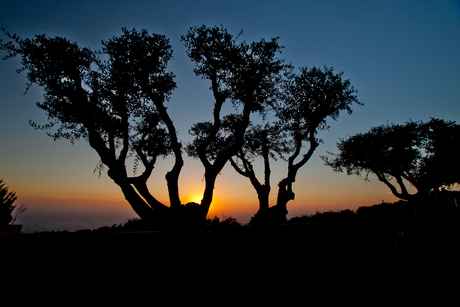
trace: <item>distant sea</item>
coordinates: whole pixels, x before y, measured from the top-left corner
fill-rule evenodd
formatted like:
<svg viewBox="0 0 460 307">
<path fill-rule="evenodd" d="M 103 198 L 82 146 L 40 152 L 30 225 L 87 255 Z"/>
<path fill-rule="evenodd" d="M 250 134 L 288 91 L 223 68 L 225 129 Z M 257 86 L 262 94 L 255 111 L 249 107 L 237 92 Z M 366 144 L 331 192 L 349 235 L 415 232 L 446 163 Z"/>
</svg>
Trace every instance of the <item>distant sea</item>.
<svg viewBox="0 0 460 307">
<path fill-rule="evenodd" d="M 126 222 L 130 218 L 137 217 L 134 212 L 84 212 L 69 212 L 61 211 L 55 212 L 51 211 L 37 212 L 26 210 L 23 214 L 19 216 L 14 224 L 22 224 L 22 232 L 29 233 L 49 231 L 67 231 L 72 232 L 84 229 L 96 229 L 103 226 L 109 226 Z"/>
</svg>

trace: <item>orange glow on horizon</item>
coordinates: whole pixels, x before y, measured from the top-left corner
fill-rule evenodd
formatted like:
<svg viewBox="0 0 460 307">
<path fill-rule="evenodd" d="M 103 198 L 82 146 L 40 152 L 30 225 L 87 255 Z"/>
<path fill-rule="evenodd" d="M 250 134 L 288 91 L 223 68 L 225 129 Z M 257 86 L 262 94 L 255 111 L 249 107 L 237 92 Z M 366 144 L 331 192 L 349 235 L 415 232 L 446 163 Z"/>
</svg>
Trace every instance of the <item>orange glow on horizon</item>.
<svg viewBox="0 0 460 307">
<path fill-rule="evenodd" d="M 30 212 L 38 210 L 67 211 L 112 212 L 124 212 L 128 215 L 136 216 L 135 212 L 121 194 L 113 194 L 109 195 L 102 193 L 98 195 L 90 193 L 85 195 L 79 195 L 71 194 L 63 195 L 59 193 L 53 195 L 42 195 L 38 196 L 34 195 L 23 195 L 18 203 L 25 203 L 29 208 Z M 304 195 L 300 196 L 294 201 L 288 203 L 288 218 L 315 213 L 316 211 L 323 212 L 331 210 L 336 211 L 347 209 L 355 210 L 361 206 L 368 206 L 380 203 L 381 200 L 390 201 L 394 201 L 394 199 L 386 192 L 376 195 L 372 193 L 357 195 Z M 234 193 L 230 196 L 224 195 L 220 194 L 214 197 L 208 213 L 208 218 L 212 218 L 216 216 L 222 219 L 226 217 L 231 217 L 235 218 L 242 223 L 247 223 L 250 219 L 258 210 L 258 202 L 256 197 L 239 198 L 234 198 Z M 202 193 L 191 193 L 189 197 L 183 197 L 184 204 L 190 202 L 201 203 Z M 169 204 L 167 200 L 164 204 Z M 272 207 L 275 202 L 271 202 Z"/>
<path fill-rule="evenodd" d="M 104 212 L 108 214 L 112 212 L 124 212 L 128 215 L 137 216 L 124 197 L 120 189 L 111 180 L 91 178 L 82 182 L 62 181 L 44 182 L 40 181 L 13 183 L 9 184 L 19 194 L 18 204 L 26 203 L 31 213 L 37 210 L 76 211 Z M 288 218 L 332 210 L 335 211 L 347 209 L 355 210 L 361 206 L 370 206 L 379 203 L 383 200 L 389 202 L 397 200 L 387 189 L 376 181 L 372 183 L 363 183 L 358 180 L 351 180 L 347 177 L 339 177 L 333 185 L 328 178 L 305 176 L 295 186 L 296 199 L 288 203 Z M 229 172 L 228 178 L 224 177 L 218 183 L 215 188 L 213 200 L 208 213 L 208 219 L 216 216 L 220 218 L 232 217 L 243 223 L 247 223 L 250 219 L 259 209 L 257 194 L 251 184 Z M 200 203 L 203 195 L 203 182 L 189 179 L 181 187 L 180 195 L 183 205 L 191 202 Z M 169 206 L 169 200 L 167 190 L 164 186 L 151 184 L 151 194 L 164 204 Z M 270 206 L 275 205 L 277 190 L 273 189 L 270 199 Z"/>
</svg>

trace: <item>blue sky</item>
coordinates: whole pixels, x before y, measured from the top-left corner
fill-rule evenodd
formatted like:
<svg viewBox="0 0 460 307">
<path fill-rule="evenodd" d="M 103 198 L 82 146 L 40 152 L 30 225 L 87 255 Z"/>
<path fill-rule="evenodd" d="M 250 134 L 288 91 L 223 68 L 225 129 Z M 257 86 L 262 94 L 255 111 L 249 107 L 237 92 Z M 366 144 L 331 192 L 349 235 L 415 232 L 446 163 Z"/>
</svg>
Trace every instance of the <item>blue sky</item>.
<svg viewBox="0 0 460 307">
<path fill-rule="evenodd" d="M 187 57 L 179 38 L 192 26 L 204 24 L 211 26 L 220 23 L 235 34 L 244 29 L 241 39 L 248 41 L 279 36 L 281 45 L 285 47 L 281 56 L 295 66 L 333 66 L 337 72 L 342 71 L 359 92 L 358 97 L 365 105 L 355 107 L 352 115 L 343 114 L 336 122 L 330 122 L 331 129 L 321 135 L 325 143 L 318 148 L 315 156 L 300 173 L 295 186 L 298 198 L 287 207 L 294 215 L 317 211 L 371 205 L 384 199 L 390 202 L 394 199 L 380 182 L 366 183 L 357 178 L 335 173 L 324 165 L 318 156 L 334 150 L 338 138 L 365 131 L 371 127 L 389 122 L 401 123 L 410 120 L 428 120 L 430 116 L 460 122 L 460 0 L 412 1 L 336 1 L 332 0 L 306 1 L 107 1 L 3 1 L 0 13 L 0 25 L 24 38 L 43 33 L 52 36 L 65 36 L 83 46 L 96 50 L 100 48 L 100 41 L 121 33 L 121 27 L 145 29 L 169 37 L 175 54 L 168 68 L 175 73 L 178 89 L 173 93 L 168 109 L 179 130 L 179 137 L 185 141 L 189 140 L 188 129 L 194 122 L 210 119 L 213 101 L 206 81 L 194 76 L 192 63 Z M 0 61 L 0 175 L 34 211 L 59 205 L 63 208 L 103 208 L 104 199 L 113 203 L 116 208 L 129 208 L 115 184 L 104 174 L 100 179 L 92 173 L 99 159 L 86 143 L 80 142 L 73 146 L 65 141 L 54 142 L 41 131 L 35 131 L 27 125 L 29 119 L 44 123 L 46 118 L 34 103 L 42 100 L 42 91 L 34 86 L 25 97 L 25 74 L 16 74 L 15 69 L 20 68 L 18 59 Z M 227 167 L 216 185 L 216 214 L 228 213 L 238 217 L 238 210 L 254 213 L 257 209 L 257 197 L 251 186 Z M 181 195 L 185 200 L 190 194 L 201 193 L 203 170 L 198 160 L 187 159 L 181 178 Z M 149 182 L 154 193 L 165 195 L 164 173 L 170 166 L 169 160 L 161 162 Z M 276 184 L 285 174 L 285 164 L 274 165 L 272 194 L 276 194 Z M 227 195 L 233 191 L 232 198 L 219 199 L 219 195 Z"/>
</svg>

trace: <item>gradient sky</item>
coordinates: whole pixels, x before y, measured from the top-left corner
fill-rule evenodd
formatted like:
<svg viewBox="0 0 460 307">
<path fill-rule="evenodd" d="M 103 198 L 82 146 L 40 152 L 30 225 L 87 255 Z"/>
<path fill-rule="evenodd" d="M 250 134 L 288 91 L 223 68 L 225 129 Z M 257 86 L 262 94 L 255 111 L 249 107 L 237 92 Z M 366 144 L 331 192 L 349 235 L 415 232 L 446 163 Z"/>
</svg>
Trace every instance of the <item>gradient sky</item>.
<svg viewBox="0 0 460 307">
<path fill-rule="evenodd" d="M 324 142 L 317 150 L 314 157 L 299 173 L 294 188 L 296 199 L 288 204 L 289 217 L 321 211 L 345 209 L 395 200 L 386 187 L 373 176 L 369 184 L 358 177 L 335 173 L 318 157 L 334 150 L 338 138 L 369 130 L 373 126 L 389 122 L 403 123 L 409 120 L 427 120 L 432 117 L 460 122 L 460 0 L 425 0 L 346 1 L 342 0 L 294 1 L 285 0 L 277 1 L 174 1 L 84 1 L 26 1 L 1 1 L 0 25 L 24 38 L 45 33 L 50 36 L 64 36 L 94 50 L 100 49 L 100 41 L 121 34 L 121 27 L 143 29 L 165 35 L 170 39 L 175 56 L 168 68 L 175 73 L 178 87 L 169 103 L 168 109 L 179 131 L 179 138 L 185 142 L 189 140 L 188 129 L 195 122 L 211 119 L 213 101 L 207 80 L 195 77 L 191 63 L 179 38 L 192 26 L 204 24 L 211 26 L 222 23 L 233 35 L 244 29 L 242 39 L 249 41 L 279 36 L 281 45 L 285 46 L 281 57 L 295 66 L 333 66 L 336 72 L 342 71 L 359 92 L 358 99 L 366 105 L 354 107 L 353 115 L 342 114 L 336 122 L 330 122 L 331 130 L 320 135 Z M 93 172 L 99 160 L 97 154 L 83 140 L 72 146 L 68 141 L 54 141 L 42 131 L 36 131 L 28 125 L 28 119 L 45 124 L 46 118 L 42 111 L 35 107 L 35 102 L 42 101 L 42 90 L 34 85 L 24 97 L 26 75 L 14 72 L 19 66 L 19 58 L 0 62 L 0 175 L 19 196 L 18 203 L 27 203 L 30 213 L 42 211 L 121 211 L 134 215 L 119 189 L 104 172 L 100 179 Z M 236 174 L 228 165 L 218 179 L 210 215 L 231 215 L 245 222 L 257 211 L 257 195 L 247 179 Z M 201 200 L 204 171 L 199 161 L 188 158 L 180 178 L 181 197 L 184 202 Z M 164 175 L 172 165 L 170 160 L 160 160 L 149 182 L 151 194 L 168 204 Z M 272 206 L 276 197 L 277 183 L 286 173 L 286 164 L 280 160 L 272 169 Z"/>
</svg>

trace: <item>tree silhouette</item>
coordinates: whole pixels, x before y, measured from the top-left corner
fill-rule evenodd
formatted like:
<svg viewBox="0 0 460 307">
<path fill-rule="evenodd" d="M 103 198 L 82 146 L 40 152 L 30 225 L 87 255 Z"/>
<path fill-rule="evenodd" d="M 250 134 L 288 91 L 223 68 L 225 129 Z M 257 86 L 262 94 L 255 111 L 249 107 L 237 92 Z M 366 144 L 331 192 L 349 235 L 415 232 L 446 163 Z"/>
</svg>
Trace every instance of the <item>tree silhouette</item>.
<svg viewBox="0 0 460 307">
<path fill-rule="evenodd" d="M 245 144 L 245 134 L 250 124 L 250 117 L 252 113 L 264 113 L 276 94 L 276 90 L 280 77 L 280 73 L 285 67 L 282 60 L 275 57 L 282 51 L 275 37 L 269 41 L 263 40 L 249 44 L 243 41 L 238 44 L 238 39 L 241 33 L 235 37 L 227 32 L 223 27 L 208 27 L 204 26 L 191 28 L 187 35 L 181 37 L 187 49 L 187 54 L 196 64 L 195 74 L 211 81 L 211 89 L 215 100 L 212 122 L 197 123 L 190 129 L 190 133 L 195 136 L 195 140 L 187 148 L 189 155 L 198 158 L 204 166 L 206 186 L 201 204 L 207 212 L 212 199 L 214 186 L 217 176 L 230 158 L 238 153 Z M 221 118 L 222 105 L 228 100 L 232 101 L 236 110 L 243 109 L 240 113 L 231 114 Z"/>
<path fill-rule="evenodd" d="M 259 199 L 259 213 L 266 212 L 269 208 L 269 198 L 271 189 L 270 182 L 271 170 L 270 159 L 277 160 L 280 158 L 285 160 L 285 155 L 293 152 L 293 146 L 288 140 L 287 134 L 282 124 L 279 122 L 277 123 L 267 123 L 264 125 L 254 125 L 247 131 L 245 145 L 230 161 L 232 166 L 239 174 L 248 178 L 256 191 Z M 262 183 L 258 179 L 253 165 L 257 158 L 262 158 L 263 162 L 263 170 L 264 174 Z"/>
<path fill-rule="evenodd" d="M 27 90 L 33 83 L 45 89 L 44 101 L 36 104 L 48 115 L 49 123 L 42 125 L 30 121 L 34 128 L 46 131 L 53 139 L 84 140 L 97 152 L 101 160 L 99 170 L 108 167 L 107 174 L 121 189 L 126 199 L 138 215 L 146 221 L 167 224 L 173 221 L 186 225 L 204 222 L 211 205 L 216 178 L 228 161 L 242 175 L 249 178 L 259 196 L 260 216 L 268 213 L 270 186 L 270 159 L 287 158 L 288 174 L 279 184 L 277 204 L 271 210 L 278 217 L 285 219 L 288 202 L 295 198 L 292 187 L 298 171 L 311 157 L 321 140 L 317 138 L 317 133 L 328 128 L 326 118 L 337 119 L 341 110 L 351 113 L 351 104 L 358 103 L 356 92 L 349 80 L 342 80 L 342 73 L 334 74 L 332 68 L 301 68 L 299 74 L 294 74 L 291 67 L 278 58 L 282 48 L 278 43 L 278 38 L 247 43 L 232 35 L 222 26 L 208 27 L 204 26 L 191 28 L 181 39 L 191 60 L 196 64 L 195 74 L 210 81 L 214 100 L 213 121 L 195 123 L 189 131 L 196 138 L 186 148 L 188 154 L 200 160 L 205 170 L 205 187 L 201 203 L 182 205 L 179 195 L 178 178 L 184 163 L 182 156 L 182 145 L 165 105 L 176 86 L 173 73 L 167 71 L 167 65 L 172 56 L 172 50 L 168 39 L 162 35 L 122 28 L 122 35 L 103 41 L 101 50 L 93 51 L 65 38 L 42 35 L 24 39 L 4 31 L 11 40 L 0 45 L 7 53 L 4 59 L 20 56 L 22 67 L 17 72 L 27 71 Z M 174 154 L 175 163 L 166 176 L 170 205 L 163 204 L 150 193 L 147 182 L 159 157 L 165 157 Z M 256 158 L 264 159 L 264 182 L 258 181 L 252 164 Z M 270 111 L 278 118 L 262 125 L 250 121 L 253 114 L 260 115 L 264 120 Z M 235 109 L 234 113 L 223 115 L 222 108 L 225 102 L 231 102 Z M 134 157 L 133 175 L 128 175 L 127 160 Z M 310 148 L 302 154 L 302 147 L 308 143 Z"/>
<path fill-rule="evenodd" d="M 426 198 L 430 193 L 436 193 L 444 186 L 448 186 L 460 182 L 460 166 L 455 162 L 457 158 L 456 148 L 460 140 L 460 126 L 454 122 L 431 118 L 428 122 L 420 121 L 416 122 L 410 121 L 402 125 L 394 124 L 388 124 L 375 127 L 365 133 L 360 133 L 342 140 L 338 144 L 339 154 L 329 154 L 333 157 L 323 157 L 327 165 L 331 167 L 338 172 L 346 171 L 348 175 L 354 174 L 360 176 L 364 174 L 367 181 L 370 173 L 375 174 L 380 181 L 384 183 L 396 197 L 406 200 L 414 200 Z M 415 193 L 410 193 L 407 187 L 408 183 L 415 188 Z"/>
<path fill-rule="evenodd" d="M 99 168 L 108 167 L 107 174 L 121 189 L 126 199 L 138 215 L 147 221 L 168 223 L 171 219 L 179 219 L 181 224 L 187 220 L 198 220 L 204 222 L 212 200 L 214 187 L 217 176 L 230 158 L 237 153 L 244 144 L 244 136 L 250 121 L 250 115 L 255 112 L 263 113 L 270 98 L 279 73 L 284 68 L 283 61 L 275 57 L 281 50 L 276 38 L 252 43 L 240 42 L 223 27 L 192 27 L 182 38 L 188 55 L 197 65 L 195 74 L 211 81 L 211 87 L 215 100 L 212 123 L 197 123 L 191 131 L 204 125 L 209 127 L 208 132 L 197 135 L 195 153 L 204 165 L 206 184 L 201 204 L 182 205 L 179 197 L 178 178 L 183 165 L 182 146 L 177 137 L 177 133 L 165 105 L 176 85 L 173 73 L 167 71 L 167 63 L 172 57 L 172 50 L 168 39 L 163 35 L 149 34 L 147 30 L 128 30 L 122 27 L 122 35 L 102 42 L 102 50 L 93 51 L 65 38 L 37 35 L 32 39 L 22 39 L 3 30 L 11 40 L 0 45 L 7 53 L 4 59 L 20 56 L 22 67 L 18 72 L 26 71 L 28 80 L 27 89 L 34 83 L 45 90 L 44 101 L 36 104 L 48 114 L 49 122 L 43 126 L 31 121 L 33 128 L 44 130 L 54 139 L 68 139 L 73 143 L 79 139 L 85 139 L 101 158 Z M 171 206 L 161 203 L 148 191 L 147 180 L 151 175 L 158 157 L 164 157 L 172 153 L 175 158 L 175 165 L 166 175 Z M 221 108 L 228 99 L 243 111 L 230 115 L 238 118 L 239 124 L 232 132 L 225 147 L 219 149 L 211 159 L 208 154 L 209 149 L 217 142 L 222 129 Z M 132 156 L 135 160 L 134 175 L 129 177 L 126 162 Z M 142 172 L 138 175 L 139 165 L 143 165 Z"/>
<path fill-rule="evenodd" d="M 108 167 L 108 175 L 121 189 L 126 199 L 139 216 L 147 220 L 154 220 L 155 213 L 164 215 L 171 209 L 180 206 L 177 181 L 183 163 L 180 146 L 175 129 L 164 105 L 175 87 L 174 74 L 165 70 L 172 55 L 171 45 L 164 35 L 150 34 L 145 30 L 138 31 L 122 28 L 123 35 L 102 42 L 102 51 L 93 51 L 88 48 L 80 48 L 77 43 L 61 37 L 48 37 L 44 35 L 37 35 L 32 39 L 22 39 L 5 31 L 11 41 L 0 44 L 1 49 L 7 50 L 6 59 L 20 55 L 22 67 L 18 72 L 26 71 L 28 82 L 27 89 L 33 84 L 37 84 L 44 89 L 44 101 L 36 104 L 48 114 L 49 123 L 45 125 L 30 124 L 37 129 L 46 130 L 53 139 L 68 139 L 73 143 L 82 137 L 99 154 L 102 164 Z M 152 172 L 158 157 L 166 156 L 172 152 L 175 156 L 176 162 L 172 170 L 166 175 L 171 203 L 170 207 L 161 203 L 150 194 L 146 183 Z M 126 161 L 131 155 L 145 167 L 140 175 L 129 176 L 126 166 Z"/>
<path fill-rule="evenodd" d="M 356 96 L 357 92 L 349 80 L 342 80 L 343 72 L 334 75 L 333 68 L 323 67 L 325 68 L 300 68 L 300 74 L 295 74 L 289 69 L 280 84 L 276 102 L 272 106 L 279 121 L 274 125 L 257 126 L 247 134 L 247 145 L 235 156 L 242 162 L 238 164 L 236 160 L 232 160 L 232 165 L 238 173 L 250 179 L 258 194 L 259 200 L 259 212 L 252 221 L 278 222 L 286 219 L 287 209 L 287 203 L 295 197 L 292 186 L 296 179 L 297 171 L 308 162 L 321 142 L 317 137 L 318 132 L 329 128 L 327 124 L 327 118 L 337 119 L 341 111 L 352 113 L 351 105 L 355 103 L 361 105 Z M 269 159 L 283 158 L 287 155 L 287 176 L 278 183 L 277 204 L 269 210 L 270 176 L 270 168 Z M 252 164 L 253 156 L 262 157 L 264 162 L 264 182 L 262 185 L 257 179 Z M 302 148 L 308 143 L 308 150 L 302 154 Z"/>
</svg>

